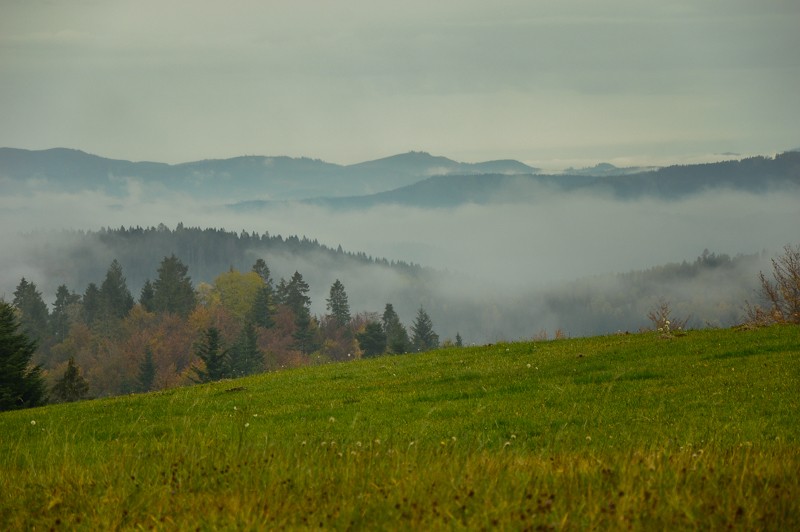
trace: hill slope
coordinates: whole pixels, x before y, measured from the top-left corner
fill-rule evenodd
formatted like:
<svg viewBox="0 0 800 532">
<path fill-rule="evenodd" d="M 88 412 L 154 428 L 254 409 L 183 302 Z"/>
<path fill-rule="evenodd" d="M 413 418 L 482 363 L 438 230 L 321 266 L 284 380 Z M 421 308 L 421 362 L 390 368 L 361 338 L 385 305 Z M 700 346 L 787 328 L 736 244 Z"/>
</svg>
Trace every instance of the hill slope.
<svg viewBox="0 0 800 532">
<path fill-rule="evenodd" d="M 796 326 L 749 330 L 706 330 L 666 339 L 653 333 L 457 349 L 308 368 L 158 393 L 0 413 L 0 524 L 5 530 L 60 526 L 102 529 L 147 527 L 416 529 L 565 527 L 579 529 L 773 528 L 786 530 L 800 527 L 800 426 L 796 421 L 800 383 L 800 354 Z"/>
</svg>

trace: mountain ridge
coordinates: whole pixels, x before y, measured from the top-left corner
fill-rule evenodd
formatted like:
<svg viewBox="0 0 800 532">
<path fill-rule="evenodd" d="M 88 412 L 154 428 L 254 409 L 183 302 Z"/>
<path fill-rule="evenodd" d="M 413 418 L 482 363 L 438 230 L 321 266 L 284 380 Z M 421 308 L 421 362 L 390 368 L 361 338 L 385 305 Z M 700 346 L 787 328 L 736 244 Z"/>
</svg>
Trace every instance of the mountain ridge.
<svg viewBox="0 0 800 532">
<path fill-rule="evenodd" d="M 433 175 L 470 174 L 485 173 L 488 169 L 506 174 L 535 173 L 537 169 L 513 160 L 488 161 L 477 163 L 464 163 L 425 152 L 410 152 L 350 165 L 340 165 L 306 157 L 246 155 L 223 159 L 206 159 L 175 164 L 107 158 L 70 148 L 52 148 L 44 150 L 30 150 L 0 147 L 0 178 L 19 187 L 31 180 L 72 191 L 99 188 L 113 195 L 123 195 L 126 191 L 126 181 L 132 179 L 173 189 L 192 187 L 193 192 L 230 200 L 258 197 L 274 200 L 295 200 L 326 196 L 365 195 L 405 186 Z"/>
<path fill-rule="evenodd" d="M 678 165 L 621 175 L 596 175 L 589 173 L 565 174 L 516 174 L 436 175 L 396 189 L 363 196 L 312 198 L 301 202 L 338 209 L 365 208 L 391 204 L 418 207 L 451 207 L 468 203 L 478 204 L 534 202 L 552 192 L 566 193 L 579 191 L 612 195 L 626 200 L 646 196 L 672 200 L 709 190 L 725 188 L 760 194 L 773 187 L 797 187 L 800 191 L 800 152 L 787 152 L 773 157 L 754 157 L 740 160 L 690 165 Z M 232 205 L 233 208 L 252 209 L 269 206 L 269 201 L 250 200 Z"/>
<path fill-rule="evenodd" d="M 98 190 L 113 196 L 125 197 L 132 183 L 143 184 L 152 195 L 170 191 L 238 208 L 254 209 L 280 202 L 300 202 L 337 208 L 359 208 L 389 204 L 429 207 L 445 207 L 468 203 L 535 201 L 543 191 L 571 192 L 579 190 L 611 194 L 622 199 L 649 196 L 672 199 L 714 188 L 728 188 L 760 193 L 773 186 L 800 186 L 800 152 L 790 151 L 770 157 L 761 156 L 710 163 L 636 169 L 617 168 L 607 163 L 569 173 L 547 174 L 513 159 L 466 163 L 420 151 L 413 151 L 349 165 L 340 165 L 306 157 L 244 155 L 226 159 L 208 159 L 175 164 L 110 159 L 69 148 L 38 150 L 0 148 L 0 184 L 10 193 L 42 189 L 72 192 Z"/>
</svg>

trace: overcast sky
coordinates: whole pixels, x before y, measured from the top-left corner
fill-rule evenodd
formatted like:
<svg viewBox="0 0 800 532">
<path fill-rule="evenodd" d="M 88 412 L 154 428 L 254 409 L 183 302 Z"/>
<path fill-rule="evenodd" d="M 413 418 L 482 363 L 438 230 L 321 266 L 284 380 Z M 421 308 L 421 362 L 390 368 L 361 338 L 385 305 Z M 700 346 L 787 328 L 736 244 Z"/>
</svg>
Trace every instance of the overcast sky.
<svg viewBox="0 0 800 532">
<path fill-rule="evenodd" d="M 466 161 L 511 158 L 545 166 L 579 162 L 656 163 L 702 160 L 728 153 L 767 154 L 800 147 L 800 3 L 795 0 L 673 0 L 576 0 L 444 0 L 366 1 L 344 0 L 195 1 L 107 0 L 0 0 L 0 146 L 36 149 L 65 146 L 115 158 L 177 162 L 248 154 L 306 156 L 347 164 L 417 149 Z"/>
</svg>

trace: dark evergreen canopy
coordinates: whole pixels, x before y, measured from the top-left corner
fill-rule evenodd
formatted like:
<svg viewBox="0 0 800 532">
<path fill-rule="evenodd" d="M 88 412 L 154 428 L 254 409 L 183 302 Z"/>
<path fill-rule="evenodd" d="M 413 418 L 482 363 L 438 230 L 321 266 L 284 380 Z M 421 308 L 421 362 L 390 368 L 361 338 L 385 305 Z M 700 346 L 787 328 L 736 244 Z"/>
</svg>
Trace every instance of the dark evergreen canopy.
<svg viewBox="0 0 800 532">
<path fill-rule="evenodd" d="M 350 308 L 344 286 L 338 278 L 330 288 L 330 294 L 327 300 L 327 308 L 330 314 L 340 327 L 347 325 L 351 321 Z"/>
<path fill-rule="evenodd" d="M 196 303 L 196 295 L 186 266 L 174 254 L 164 258 L 158 270 L 158 277 L 153 284 L 154 291 L 152 305 L 155 312 L 168 312 L 184 316 L 188 316 L 194 308 Z"/>
<path fill-rule="evenodd" d="M 412 338 L 412 342 L 414 349 L 420 352 L 435 349 L 439 346 L 439 336 L 434 332 L 432 320 L 424 309 L 421 306 L 418 311 L 417 316 L 411 328 L 413 334 Z"/>
<path fill-rule="evenodd" d="M 36 343 L 23 333 L 19 331 L 20 325 L 16 318 L 14 308 L 0 299 L 0 411 L 32 407 L 44 404 L 47 399 L 46 386 L 39 366 L 31 366 L 31 358 L 36 350 Z"/>
</svg>

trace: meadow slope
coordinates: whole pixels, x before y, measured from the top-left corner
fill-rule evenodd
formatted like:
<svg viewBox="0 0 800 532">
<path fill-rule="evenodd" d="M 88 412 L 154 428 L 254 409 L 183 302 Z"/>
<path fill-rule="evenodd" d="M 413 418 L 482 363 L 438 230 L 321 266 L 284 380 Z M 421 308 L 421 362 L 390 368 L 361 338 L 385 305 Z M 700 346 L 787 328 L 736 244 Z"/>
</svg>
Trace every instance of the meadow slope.
<svg viewBox="0 0 800 532">
<path fill-rule="evenodd" d="M 701 330 L 670 338 L 651 333 L 459 348 L 312 367 L 199 386 L 0 414 L 0 529 L 14 529 L 255 528 L 412 529 L 695 529 L 800 529 L 800 330 L 788 326 L 746 330 Z"/>
</svg>

